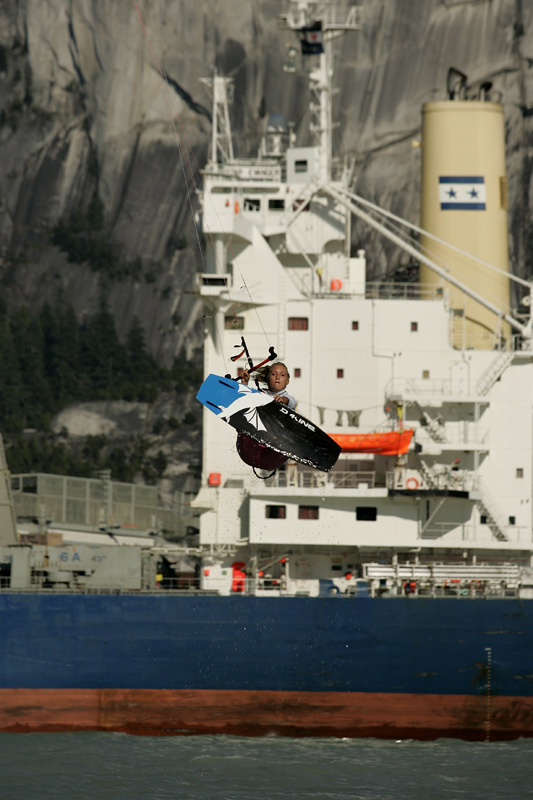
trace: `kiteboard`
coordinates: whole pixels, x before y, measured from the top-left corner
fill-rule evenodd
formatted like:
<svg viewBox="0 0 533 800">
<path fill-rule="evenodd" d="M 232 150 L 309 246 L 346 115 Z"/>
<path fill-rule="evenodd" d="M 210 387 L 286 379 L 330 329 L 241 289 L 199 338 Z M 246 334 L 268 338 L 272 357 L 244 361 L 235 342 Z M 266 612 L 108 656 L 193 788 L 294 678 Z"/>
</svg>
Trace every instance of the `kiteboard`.
<svg viewBox="0 0 533 800">
<path fill-rule="evenodd" d="M 197 399 L 208 409 L 241 433 L 283 455 L 290 459 L 307 465 L 315 469 L 327 472 L 334 466 L 341 451 L 341 447 L 311 421 L 261 391 L 232 379 L 210 374 L 199 389 Z"/>
</svg>

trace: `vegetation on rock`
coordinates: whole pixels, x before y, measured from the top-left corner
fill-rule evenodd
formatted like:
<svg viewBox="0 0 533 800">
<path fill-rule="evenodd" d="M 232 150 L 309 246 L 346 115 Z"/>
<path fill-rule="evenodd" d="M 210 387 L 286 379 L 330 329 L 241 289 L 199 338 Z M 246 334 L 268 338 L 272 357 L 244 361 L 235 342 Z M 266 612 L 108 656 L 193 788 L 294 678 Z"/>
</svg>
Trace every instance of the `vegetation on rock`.
<svg viewBox="0 0 533 800">
<path fill-rule="evenodd" d="M 39 471 L 88 476 L 96 469 L 111 468 L 114 479 L 130 481 L 141 472 L 145 481 L 153 483 L 162 475 L 167 465 L 162 451 L 154 459 L 146 456 L 149 443 L 141 437 L 134 437 L 126 446 L 112 447 L 104 436 L 87 436 L 82 446 L 72 447 L 49 435 L 51 419 L 64 407 L 73 403 L 103 400 L 124 400 L 153 403 L 161 392 L 185 393 L 202 382 L 201 370 L 180 354 L 170 370 L 159 366 L 146 350 L 144 330 L 138 319 L 133 318 L 125 345 L 119 341 L 112 316 L 103 298 L 99 309 L 80 326 L 70 306 L 51 308 L 47 305 L 34 314 L 25 307 L 11 308 L 0 298 L 0 427 L 9 449 L 8 462 L 12 472 Z M 182 424 L 198 424 L 197 417 L 189 412 L 181 419 Z M 181 422 L 171 417 L 167 428 L 175 429 Z"/>
</svg>

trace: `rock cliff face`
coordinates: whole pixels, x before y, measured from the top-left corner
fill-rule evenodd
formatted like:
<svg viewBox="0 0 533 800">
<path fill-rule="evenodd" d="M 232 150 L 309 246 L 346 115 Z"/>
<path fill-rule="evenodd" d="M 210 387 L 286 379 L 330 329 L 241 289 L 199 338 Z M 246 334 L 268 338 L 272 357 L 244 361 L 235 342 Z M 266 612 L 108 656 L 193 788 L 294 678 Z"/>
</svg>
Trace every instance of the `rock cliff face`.
<svg viewBox="0 0 533 800">
<path fill-rule="evenodd" d="M 70 301 L 79 317 L 93 310 L 104 287 L 120 334 L 124 336 L 135 314 L 143 323 L 150 352 L 167 366 L 183 346 L 189 354 L 201 346 L 201 307 L 190 291 L 193 272 L 204 269 L 194 227 L 195 189 L 200 183 L 198 168 L 205 162 L 211 130 L 209 100 L 199 80 L 215 67 L 235 79 L 235 102 L 232 108 L 235 152 L 240 155 L 255 154 L 268 113 L 280 112 L 296 123 L 296 132 L 305 130 L 309 103 L 304 79 L 285 75 L 282 68 L 291 34 L 279 31 L 277 17 L 285 8 L 277 0 L 73 0 L 4 0 L 0 5 L 0 278 L 5 295 L 30 303 Z M 336 43 L 335 154 L 354 158 L 358 193 L 418 223 L 420 155 L 411 145 L 420 132 L 422 102 L 446 98 L 446 75 L 451 65 L 467 74 L 471 93 L 485 80 L 493 83 L 492 98 L 502 100 L 506 112 L 508 173 L 510 192 L 510 252 L 513 271 L 524 276 L 531 274 L 531 120 L 533 116 L 533 4 L 517 0 L 363 0 L 364 21 L 360 31 L 346 35 Z M 50 239 L 55 225 L 88 208 L 95 195 L 103 202 L 103 235 L 124 268 L 119 276 L 71 262 Z M 402 256 L 359 224 L 354 226 L 354 245 L 366 247 L 372 275 L 384 274 Z"/>
<path fill-rule="evenodd" d="M 0 242 L 2 283 L 15 296 L 34 302 L 61 297 L 71 301 L 79 315 L 94 305 L 105 275 L 67 262 L 66 256 L 50 244 L 50 231 L 60 218 L 69 219 L 78 209 L 87 207 L 96 189 L 103 203 L 105 232 L 125 260 L 143 266 L 125 277 L 107 281 L 110 302 L 122 334 L 135 314 L 144 322 L 151 353 L 168 363 L 184 343 L 190 348 L 200 344 L 199 304 L 187 293 L 194 270 L 202 267 L 191 212 L 210 137 L 209 101 L 199 80 L 214 66 L 235 78 L 234 130 L 236 151 L 242 155 L 255 152 L 267 114 L 278 110 L 305 130 L 308 102 L 303 79 L 287 77 L 281 70 L 290 33 L 277 30 L 277 16 L 283 9 L 278 0 L 163 0 L 157 3 L 146 0 L 6 0 L 0 7 L 0 147 Z M 419 153 L 411 148 L 420 128 L 422 102 L 445 97 L 446 74 L 451 65 L 466 73 L 473 92 L 482 81 L 493 81 L 493 96 L 501 98 L 506 110 L 511 216 L 511 256 L 515 271 L 526 274 L 530 233 L 531 57 L 533 53 L 532 5 L 515 0 L 365 0 L 362 30 L 344 36 L 336 46 L 337 85 L 335 151 L 341 156 L 355 156 L 358 191 L 417 222 L 419 211 Z M 389 267 L 391 248 L 357 225 L 353 237 L 368 249 L 371 268 L 378 275 Z"/>
</svg>

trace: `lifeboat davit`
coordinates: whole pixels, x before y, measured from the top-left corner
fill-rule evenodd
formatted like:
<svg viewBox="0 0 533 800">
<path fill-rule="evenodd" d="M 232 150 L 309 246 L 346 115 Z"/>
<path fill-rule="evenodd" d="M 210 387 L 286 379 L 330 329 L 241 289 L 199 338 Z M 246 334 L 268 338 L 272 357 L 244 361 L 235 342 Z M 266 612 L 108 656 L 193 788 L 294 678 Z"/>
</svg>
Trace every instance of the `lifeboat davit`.
<svg viewBox="0 0 533 800">
<path fill-rule="evenodd" d="M 353 453 L 373 453 L 385 455 L 399 455 L 407 453 L 413 434 L 413 428 L 400 431 L 394 431 L 377 433 L 357 434 L 332 433 L 328 434 L 335 442 L 341 446 L 342 452 Z"/>
</svg>

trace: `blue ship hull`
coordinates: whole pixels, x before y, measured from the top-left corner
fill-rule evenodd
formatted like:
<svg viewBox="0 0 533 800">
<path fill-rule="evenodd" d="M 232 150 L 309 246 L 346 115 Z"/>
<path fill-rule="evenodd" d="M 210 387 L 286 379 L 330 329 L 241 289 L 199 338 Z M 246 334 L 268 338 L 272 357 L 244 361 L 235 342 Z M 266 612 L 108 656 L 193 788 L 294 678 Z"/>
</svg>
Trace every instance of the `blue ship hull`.
<svg viewBox="0 0 533 800">
<path fill-rule="evenodd" d="M 459 735 L 465 738 L 510 738 L 533 734 L 533 601 L 516 599 L 392 598 L 274 598 L 158 595 L 81 595 L 7 592 L 0 594 L 0 623 L 3 647 L 0 662 L 0 730 L 46 730 L 76 728 L 84 713 L 82 698 L 88 698 L 92 708 L 94 691 L 115 708 L 113 719 L 101 724 L 102 708 L 90 727 L 160 733 L 230 732 L 260 734 L 417 736 Z M 273 721 L 264 709 L 279 702 L 290 705 L 290 720 L 281 710 Z M 193 697 L 196 703 L 185 714 L 183 701 Z M 327 717 L 328 697 L 339 713 Z M 148 724 L 160 702 L 160 719 Z M 127 713 L 120 710 L 121 698 L 127 698 Z"/>
</svg>

